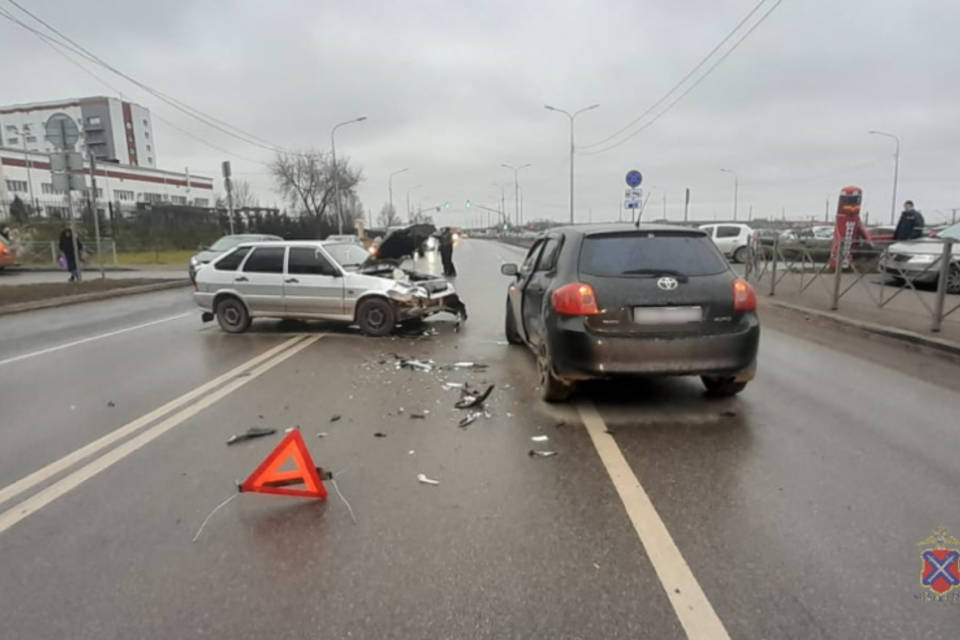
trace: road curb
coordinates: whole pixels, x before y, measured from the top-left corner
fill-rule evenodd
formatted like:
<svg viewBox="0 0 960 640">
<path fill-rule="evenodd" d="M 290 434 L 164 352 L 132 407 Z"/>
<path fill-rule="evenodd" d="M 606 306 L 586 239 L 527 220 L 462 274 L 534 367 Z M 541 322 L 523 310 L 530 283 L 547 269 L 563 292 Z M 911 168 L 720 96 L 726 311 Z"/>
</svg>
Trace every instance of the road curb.
<svg viewBox="0 0 960 640">
<path fill-rule="evenodd" d="M 768 305 L 825 319 L 843 325 L 917 345 L 960 356 L 960 344 L 949 340 L 925 335 L 908 330 L 895 328 L 866 321 L 850 318 L 834 312 L 826 311 L 791 303 L 760 297 L 761 305 Z"/>
<path fill-rule="evenodd" d="M 140 285 L 103 291 L 67 296 L 63 296 L 0 307 L 0 316 L 42 309 L 52 308 L 137 294 L 189 286 L 189 280 L 183 280 L 167 281 L 144 285 Z"/>
</svg>

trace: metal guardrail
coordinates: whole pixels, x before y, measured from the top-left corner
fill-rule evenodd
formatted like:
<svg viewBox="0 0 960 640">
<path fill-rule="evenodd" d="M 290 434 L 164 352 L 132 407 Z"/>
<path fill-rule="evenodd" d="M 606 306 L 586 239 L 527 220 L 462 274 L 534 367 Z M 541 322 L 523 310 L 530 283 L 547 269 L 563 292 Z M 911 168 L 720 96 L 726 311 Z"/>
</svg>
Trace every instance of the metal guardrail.
<svg viewBox="0 0 960 640">
<path fill-rule="evenodd" d="M 48 266 L 59 268 L 59 257 L 60 253 L 58 241 L 52 240 L 50 241 L 38 241 L 20 242 L 13 245 L 17 263 L 23 265 Z M 108 239 L 101 239 L 101 251 L 104 264 L 117 265 L 117 249 L 115 241 Z M 90 265 L 99 264 L 95 243 L 85 243 L 84 248 L 85 253 L 89 254 L 89 259 L 86 264 Z"/>
<path fill-rule="evenodd" d="M 790 294 L 802 296 L 818 281 L 829 298 L 831 310 L 838 310 L 844 297 L 856 288 L 865 292 L 877 308 L 885 308 L 895 299 L 908 290 L 930 318 L 930 331 L 939 332 L 944 319 L 960 309 L 960 303 L 947 304 L 947 294 L 960 293 L 956 288 L 960 279 L 960 261 L 953 254 L 954 240 L 941 238 L 942 247 L 938 258 L 925 264 L 921 270 L 906 270 L 900 253 L 890 252 L 889 247 L 877 249 L 846 245 L 847 251 L 840 252 L 850 257 L 841 261 L 840 268 L 834 268 L 829 259 L 819 262 L 811 249 L 800 244 L 782 244 L 778 237 L 771 245 L 751 244 L 745 277 L 770 296 L 787 287 L 787 278 L 793 286 Z M 932 303 L 918 290 L 917 283 L 932 276 L 935 271 L 936 289 Z M 815 252 L 822 254 L 819 248 Z"/>
</svg>

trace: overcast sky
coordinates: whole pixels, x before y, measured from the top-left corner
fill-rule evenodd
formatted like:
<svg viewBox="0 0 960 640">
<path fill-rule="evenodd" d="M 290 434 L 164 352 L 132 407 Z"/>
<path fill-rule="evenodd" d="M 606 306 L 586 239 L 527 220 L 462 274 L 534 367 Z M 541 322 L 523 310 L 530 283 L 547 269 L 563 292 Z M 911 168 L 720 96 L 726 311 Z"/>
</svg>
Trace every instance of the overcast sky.
<svg viewBox="0 0 960 640">
<path fill-rule="evenodd" d="M 544 2 L 329 2 L 167 0 L 163 2 L 18 0 L 72 38 L 147 85 L 284 148 L 329 148 L 331 125 L 362 115 L 369 120 L 337 130 L 338 151 L 362 167 L 366 178 L 359 193 L 366 208 L 378 211 L 386 199 L 389 172 L 409 168 L 394 179 L 394 201 L 402 212 L 409 188 L 413 202 L 453 204 L 443 220 L 466 225 L 465 200 L 494 206 L 504 183 L 509 211 L 513 211 L 513 174 L 500 164 L 533 164 L 520 173 L 525 219 L 567 219 L 569 205 L 568 120 L 543 108 L 548 103 L 571 111 L 598 102 L 601 106 L 577 119 L 577 146 L 600 141 L 635 118 L 680 80 L 756 4 L 757 0 L 699 0 Z M 732 214 L 733 178 L 719 168 L 735 169 L 740 177 L 740 214 L 758 216 L 823 216 L 826 197 L 833 212 L 840 187 L 861 185 L 871 222 L 885 221 L 890 213 L 894 142 L 865 132 L 870 128 L 894 132 L 903 140 L 898 201 L 912 198 L 932 222 L 960 206 L 960 73 L 960 3 L 951 0 L 919 2 L 884 0 L 784 0 L 763 24 L 703 82 L 652 126 L 612 151 L 576 158 L 576 220 L 616 220 L 627 169 L 639 168 L 652 195 L 645 218 L 662 217 L 665 193 L 667 218 L 682 219 L 684 187 L 692 190 L 691 216 L 698 219 L 727 218 Z M 265 165 L 272 153 L 233 139 L 180 113 L 104 69 L 94 73 L 154 113 L 158 167 L 217 176 L 221 159 L 231 159 L 236 176 L 249 180 L 264 205 L 279 201 Z M 115 93 L 65 60 L 31 34 L 0 17 L 1 104 Z M 174 129 L 160 118 L 247 159 L 224 155 Z"/>
</svg>

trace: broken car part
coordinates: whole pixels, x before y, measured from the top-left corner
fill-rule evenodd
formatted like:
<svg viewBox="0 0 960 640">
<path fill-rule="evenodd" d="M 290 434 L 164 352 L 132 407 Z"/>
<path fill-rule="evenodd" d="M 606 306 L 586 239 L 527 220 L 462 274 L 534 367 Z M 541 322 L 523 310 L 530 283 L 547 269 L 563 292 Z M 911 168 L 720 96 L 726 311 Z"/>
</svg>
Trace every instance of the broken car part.
<svg viewBox="0 0 960 640">
<path fill-rule="evenodd" d="M 241 434 L 234 434 L 227 440 L 226 444 L 231 445 L 243 441 L 275 434 L 277 429 L 270 428 L 250 427 L 247 431 Z"/>
<path fill-rule="evenodd" d="M 419 473 L 417 476 L 418 481 L 421 483 L 431 485 L 440 485 L 439 481 L 432 479 L 428 477 L 423 473 Z"/>
</svg>

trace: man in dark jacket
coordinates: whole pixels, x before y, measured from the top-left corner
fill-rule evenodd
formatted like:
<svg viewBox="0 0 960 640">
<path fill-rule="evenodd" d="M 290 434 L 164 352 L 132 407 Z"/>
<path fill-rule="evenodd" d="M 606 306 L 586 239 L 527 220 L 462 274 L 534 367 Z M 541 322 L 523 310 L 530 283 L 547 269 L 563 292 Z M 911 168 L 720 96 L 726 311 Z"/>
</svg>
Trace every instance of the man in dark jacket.
<svg viewBox="0 0 960 640">
<path fill-rule="evenodd" d="M 74 244 L 74 240 L 71 229 L 67 228 L 62 231 L 59 238 L 59 249 L 64 258 L 67 268 L 70 273 L 69 281 L 72 282 L 80 279 L 77 267 L 77 252 L 82 253 L 83 249 L 83 245 L 79 238 L 76 239 L 76 244 Z"/>
<path fill-rule="evenodd" d="M 923 233 L 924 219 L 920 211 L 914 209 L 914 203 L 909 200 L 904 203 L 904 211 L 902 212 L 895 231 L 894 236 L 894 241 L 909 240 L 921 237 Z"/>
<path fill-rule="evenodd" d="M 454 244 L 453 230 L 449 227 L 443 227 L 439 241 L 439 251 L 441 258 L 444 276 L 452 277 L 457 275 L 452 259 Z"/>
</svg>

